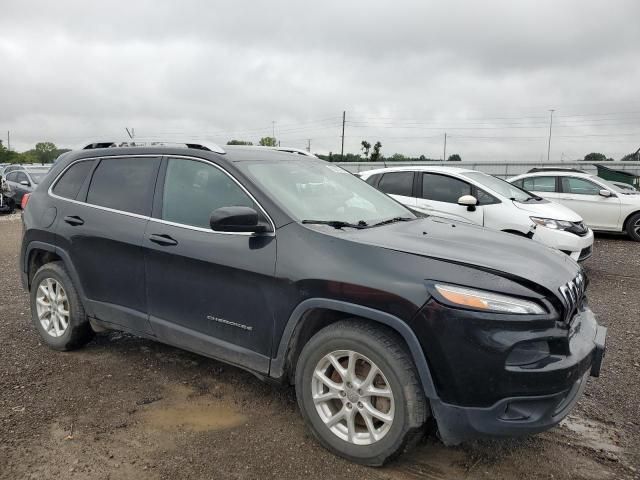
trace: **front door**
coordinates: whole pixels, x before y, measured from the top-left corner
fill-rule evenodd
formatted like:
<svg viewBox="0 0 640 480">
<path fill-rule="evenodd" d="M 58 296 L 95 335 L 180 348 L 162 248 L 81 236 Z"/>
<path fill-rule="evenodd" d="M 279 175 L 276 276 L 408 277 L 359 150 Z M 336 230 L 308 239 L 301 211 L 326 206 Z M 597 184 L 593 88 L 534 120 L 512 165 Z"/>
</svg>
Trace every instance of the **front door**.
<svg viewBox="0 0 640 480">
<path fill-rule="evenodd" d="M 214 164 L 204 160 L 181 158 L 169 158 L 164 161 L 154 207 L 154 216 L 147 228 L 144 241 L 147 291 L 150 319 L 154 331 L 160 340 L 206 355 L 264 372 L 268 371 L 273 323 L 270 288 L 274 280 L 276 253 L 276 239 L 273 233 L 255 235 L 251 234 L 214 232 L 208 224 L 212 210 L 227 206 L 249 206 L 260 212 L 260 208 L 242 187 L 226 172 Z"/>
<path fill-rule="evenodd" d="M 461 196 L 473 194 L 473 187 L 468 183 L 460 179 L 452 177 L 448 175 L 438 173 L 422 172 L 420 197 L 417 200 L 417 209 L 431 215 L 444 217 L 466 222 L 474 223 L 480 225 L 484 224 L 484 214 L 482 205 L 470 210 L 467 206 L 458 205 L 458 200 Z"/>
<path fill-rule="evenodd" d="M 565 176 L 560 177 L 561 184 L 561 188 L 555 200 L 578 213 L 589 227 L 599 230 L 620 230 L 621 203 L 619 197 L 615 196 L 605 197 L 598 193 L 605 188 L 584 178 Z"/>
</svg>

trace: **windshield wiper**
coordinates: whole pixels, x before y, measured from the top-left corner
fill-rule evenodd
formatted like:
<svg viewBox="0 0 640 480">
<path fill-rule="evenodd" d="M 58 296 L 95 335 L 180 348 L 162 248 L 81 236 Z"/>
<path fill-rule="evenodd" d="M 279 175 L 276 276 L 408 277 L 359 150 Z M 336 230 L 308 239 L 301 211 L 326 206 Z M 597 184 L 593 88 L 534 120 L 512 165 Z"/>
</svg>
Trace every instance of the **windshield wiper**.
<svg viewBox="0 0 640 480">
<path fill-rule="evenodd" d="M 305 219 L 300 223 L 307 224 L 314 224 L 327 225 L 339 229 L 346 227 L 358 229 L 363 229 L 368 227 L 368 225 L 365 221 L 361 220 L 356 223 L 357 224 L 336 220 L 311 220 Z"/>
<path fill-rule="evenodd" d="M 380 226 L 393 223 L 407 221 L 413 220 L 413 218 L 407 217 L 395 217 L 390 219 L 379 222 L 372 225 L 373 227 Z"/>
</svg>

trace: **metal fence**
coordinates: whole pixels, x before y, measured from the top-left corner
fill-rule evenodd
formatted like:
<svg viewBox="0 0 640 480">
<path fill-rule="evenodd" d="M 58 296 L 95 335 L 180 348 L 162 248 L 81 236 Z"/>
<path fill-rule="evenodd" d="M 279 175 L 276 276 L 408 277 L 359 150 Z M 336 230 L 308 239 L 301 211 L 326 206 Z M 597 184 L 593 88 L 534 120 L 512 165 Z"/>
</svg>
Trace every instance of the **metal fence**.
<svg viewBox="0 0 640 480">
<path fill-rule="evenodd" d="M 435 162 L 431 161 L 427 162 L 397 162 L 337 162 L 338 165 L 353 173 L 357 173 L 369 170 L 388 167 L 409 166 L 446 166 L 477 170 L 499 177 L 506 178 L 525 173 L 534 168 L 572 168 L 579 169 L 592 174 L 597 174 L 597 169 L 594 164 L 583 162 L 557 162 L 553 163 L 527 162 L 515 162 L 511 163 L 501 162 L 470 162 L 466 161 L 458 162 Z M 632 161 L 614 161 L 601 163 L 610 169 L 626 171 L 640 177 L 640 162 Z"/>
</svg>

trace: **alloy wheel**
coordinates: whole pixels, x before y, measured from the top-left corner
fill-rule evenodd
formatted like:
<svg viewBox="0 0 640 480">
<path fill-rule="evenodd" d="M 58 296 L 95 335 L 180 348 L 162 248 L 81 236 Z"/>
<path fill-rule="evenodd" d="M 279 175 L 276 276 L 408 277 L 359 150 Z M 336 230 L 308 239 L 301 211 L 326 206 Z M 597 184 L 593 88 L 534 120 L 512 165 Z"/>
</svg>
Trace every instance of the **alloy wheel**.
<svg viewBox="0 0 640 480">
<path fill-rule="evenodd" d="M 373 362 L 363 355 L 351 350 L 341 350 L 329 353 L 320 360 L 315 368 L 312 383 L 312 396 L 318 415 L 331 432 L 343 440 L 356 445 L 369 445 L 379 441 L 388 433 L 393 423 L 395 410 L 393 392 L 382 370 Z"/>
<path fill-rule="evenodd" d="M 36 297 L 36 307 L 38 318 L 45 332 L 53 337 L 59 337 L 63 335 L 69 326 L 70 310 L 68 297 L 61 283 L 52 278 L 45 278 L 39 284 Z"/>
</svg>

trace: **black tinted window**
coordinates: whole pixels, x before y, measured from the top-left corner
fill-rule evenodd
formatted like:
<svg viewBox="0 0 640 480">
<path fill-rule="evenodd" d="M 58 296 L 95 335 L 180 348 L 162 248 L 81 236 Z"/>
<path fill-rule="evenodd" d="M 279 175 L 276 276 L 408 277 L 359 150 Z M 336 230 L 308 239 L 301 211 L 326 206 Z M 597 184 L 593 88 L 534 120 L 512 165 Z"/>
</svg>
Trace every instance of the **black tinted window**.
<svg viewBox="0 0 640 480">
<path fill-rule="evenodd" d="M 379 177 L 380 179 L 381 174 L 375 174 L 373 175 L 372 175 L 365 180 L 366 182 L 367 183 L 373 186 L 374 186 L 377 184 Z"/>
<path fill-rule="evenodd" d="M 488 205 L 501 203 L 500 200 L 499 200 L 492 195 L 479 188 L 477 188 L 476 195 L 479 205 Z"/>
<path fill-rule="evenodd" d="M 406 196 L 413 196 L 413 181 L 414 173 L 409 171 L 410 172 L 392 172 L 383 174 L 383 175 L 378 185 L 378 188 L 385 193 Z"/>
<path fill-rule="evenodd" d="M 170 159 L 167 166 L 163 198 L 162 219 L 176 223 L 205 228 L 209 228 L 209 218 L 214 209 L 229 206 L 244 206 L 256 208 L 255 204 L 230 176 L 221 170 L 209 164 L 194 160 Z"/>
<path fill-rule="evenodd" d="M 452 203 L 457 203 L 459 198 L 464 195 L 471 195 L 471 185 L 461 180 L 444 175 L 425 173 L 423 175 L 422 196 L 424 199 Z"/>
<path fill-rule="evenodd" d="M 88 203 L 123 211 L 144 215 L 150 215 L 151 206 L 157 171 L 160 159 L 156 158 L 118 158 L 116 159 L 103 159 L 94 172 L 87 196 Z"/>
<path fill-rule="evenodd" d="M 94 160 L 90 160 L 86 161 L 81 161 L 71 166 L 62 176 L 57 182 L 52 191 L 56 195 L 70 199 L 76 199 L 77 196 L 87 176 L 90 172 L 95 162 Z"/>
</svg>

